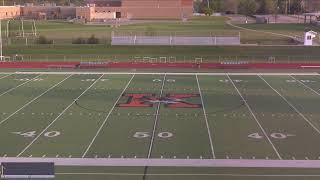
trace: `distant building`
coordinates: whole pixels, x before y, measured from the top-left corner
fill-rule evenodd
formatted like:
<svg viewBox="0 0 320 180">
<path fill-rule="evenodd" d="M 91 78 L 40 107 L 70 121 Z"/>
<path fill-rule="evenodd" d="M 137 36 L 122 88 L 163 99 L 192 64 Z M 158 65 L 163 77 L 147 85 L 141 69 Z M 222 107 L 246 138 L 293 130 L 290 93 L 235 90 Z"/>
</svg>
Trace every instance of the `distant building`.
<svg viewBox="0 0 320 180">
<path fill-rule="evenodd" d="M 187 19 L 193 16 L 193 0 L 121 0 L 123 1 L 115 0 L 87 0 L 87 5 L 82 7 L 66 6 L 57 6 L 54 4 L 46 4 L 41 6 L 39 5 L 27 4 L 24 6 L 4 6 L 0 7 L 0 19 L 15 18 L 22 16 L 26 18 L 41 19 L 59 19 L 76 18 L 88 21 L 98 21 L 112 19 L 183 19 Z"/>
<path fill-rule="evenodd" d="M 193 14 L 193 0 L 124 0 L 120 1 L 110 0 L 87 0 L 86 2 L 91 3 L 84 7 L 77 7 L 77 17 L 86 19 L 88 21 L 96 20 L 100 19 L 104 19 L 104 17 L 112 17 L 128 19 L 177 19 L 190 18 Z M 102 14 L 105 13 L 105 15 Z"/>
</svg>

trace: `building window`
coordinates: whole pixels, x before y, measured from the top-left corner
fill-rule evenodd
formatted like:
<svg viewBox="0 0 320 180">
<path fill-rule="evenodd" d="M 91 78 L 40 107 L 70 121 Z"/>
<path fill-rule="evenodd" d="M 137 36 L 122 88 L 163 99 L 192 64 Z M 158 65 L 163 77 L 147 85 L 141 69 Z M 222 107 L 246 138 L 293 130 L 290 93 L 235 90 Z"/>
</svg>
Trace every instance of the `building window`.
<svg viewBox="0 0 320 180">
<path fill-rule="evenodd" d="M 312 39 L 311 36 L 307 36 L 307 40 L 311 40 Z"/>
</svg>

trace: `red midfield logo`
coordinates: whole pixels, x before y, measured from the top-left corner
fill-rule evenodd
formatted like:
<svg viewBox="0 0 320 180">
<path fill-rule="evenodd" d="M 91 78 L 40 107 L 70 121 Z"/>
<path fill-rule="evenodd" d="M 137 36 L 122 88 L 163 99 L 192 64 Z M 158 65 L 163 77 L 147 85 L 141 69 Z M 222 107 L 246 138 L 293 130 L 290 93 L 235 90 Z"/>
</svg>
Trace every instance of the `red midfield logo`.
<svg viewBox="0 0 320 180">
<path fill-rule="evenodd" d="M 200 108 L 203 106 L 200 104 L 194 104 L 187 102 L 186 103 L 186 99 L 194 97 L 200 97 L 200 95 L 198 94 L 167 94 L 166 97 L 158 97 L 157 98 L 155 94 L 141 93 L 136 94 L 131 93 L 127 94 L 124 94 L 121 96 L 129 98 L 125 104 L 118 104 L 117 107 L 152 107 L 157 103 L 161 103 L 165 104 L 166 107 L 171 108 Z"/>
</svg>

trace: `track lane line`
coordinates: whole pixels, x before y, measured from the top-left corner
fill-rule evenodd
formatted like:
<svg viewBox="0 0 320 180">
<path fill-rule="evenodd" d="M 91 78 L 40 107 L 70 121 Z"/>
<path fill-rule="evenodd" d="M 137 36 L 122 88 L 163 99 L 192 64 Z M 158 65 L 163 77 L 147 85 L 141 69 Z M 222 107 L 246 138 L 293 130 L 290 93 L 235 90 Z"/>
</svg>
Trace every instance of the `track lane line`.
<svg viewBox="0 0 320 180">
<path fill-rule="evenodd" d="M 27 103 L 13 113 L 1 121 L 0 120 L 0 125 L 7 121 L 9 119 L 17 113 L 25 108 L 33 102 L 40 98 L 41 97 L 45 94 L 47 93 L 62 83 L 70 77 L 74 75 L 70 75 L 64 79 L 48 89 L 44 92 Z"/>
<path fill-rule="evenodd" d="M 202 108 L 203 112 L 206 125 L 209 138 L 211 150 L 213 160 L 214 159 L 216 158 L 214 149 L 213 144 L 213 142 L 210 129 L 207 116 L 205 107 L 202 93 L 198 77 L 198 75 L 196 75 L 196 78 L 199 92 L 201 100 L 202 106 Z"/>
<path fill-rule="evenodd" d="M 269 84 L 262 76 L 258 75 L 265 83 L 279 95 L 290 107 L 304 119 L 316 132 L 320 134 L 320 130 L 307 118 L 290 102 L 278 91 Z"/>
<path fill-rule="evenodd" d="M 17 86 L 10 89 L 0 94 L 0 97 L 18 88 L 30 82 L 35 79 L 39 78 L 41 75 L 41 74 L 25 82 L 18 85 Z"/>
<path fill-rule="evenodd" d="M 243 101 L 247 107 L 251 114 L 253 118 L 254 118 L 264 135 L 267 139 L 269 143 L 272 147 L 279 159 L 282 160 L 282 158 L 280 154 L 275 146 L 268 135 L 267 134 L 265 130 L 253 112 L 253 111 L 250 106 L 244 98 L 241 93 L 237 87 L 234 83 L 232 79 L 230 77 L 228 73 L 227 76 L 229 80 L 232 84 Z"/>
<path fill-rule="evenodd" d="M 82 156 L 83 159 L 87 154 L 90 149 L 98 136 L 103 128 L 107 122 L 114 109 L 120 100 L 122 96 L 125 92 L 131 83 L 131 82 L 135 76 L 135 73 L 128 82 L 127 84 L 121 93 L 111 109 L 110 110 L 108 114 L 103 122 L 97 131 L 91 142 L 89 144 Z"/>
<path fill-rule="evenodd" d="M 42 136 L 42 134 L 46 132 L 62 115 L 80 98 L 92 87 L 105 75 L 102 75 L 97 79 L 79 95 L 76 99 L 72 101 L 72 103 L 65 108 L 50 124 L 33 139 L 17 156 L 18 157 L 20 157 L 28 148 L 32 146 L 34 142 L 38 140 L 38 138 Z"/>
</svg>

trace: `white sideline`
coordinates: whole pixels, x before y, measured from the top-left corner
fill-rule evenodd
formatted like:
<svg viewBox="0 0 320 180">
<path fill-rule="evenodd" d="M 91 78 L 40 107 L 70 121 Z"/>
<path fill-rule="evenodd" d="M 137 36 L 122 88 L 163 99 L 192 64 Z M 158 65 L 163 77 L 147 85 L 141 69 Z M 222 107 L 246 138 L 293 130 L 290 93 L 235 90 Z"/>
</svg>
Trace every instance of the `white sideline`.
<svg viewBox="0 0 320 180">
<path fill-rule="evenodd" d="M 17 113 L 26 107 L 33 102 L 38 99 L 45 94 L 54 88 L 62 83 L 70 77 L 73 75 L 70 75 L 64 79 L 48 89 L 44 92 L 30 101 L 14 112 L 4 119 L 0 121 L 0 125 L 2 124 Z"/>
<path fill-rule="evenodd" d="M 279 160 L 245 159 L 166 159 L 128 158 L 35 158 L 13 157 L 6 157 L 4 158 L 0 158 L 0 163 L 9 162 L 54 162 L 56 166 L 84 166 L 88 167 L 93 166 L 102 166 L 125 167 L 140 167 L 144 166 L 163 167 L 233 167 L 256 168 L 316 168 L 320 168 L 320 160 Z"/>
<path fill-rule="evenodd" d="M 36 79 L 41 76 L 41 74 L 29 80 L 14 87 L 0 94 L 0 96 L 2 96 L 20 87 L 30 82 L 35 79 Z"/>
<path fill-rule="evenodd" d="M 213 144 L 213 142 L 210 129 L 207 116 L 205 107 L 202 93 L 199 81 L 198 75 L 196 75 L 196 79 L 198 87 L 199 92 L 202 105 L 202 108 L 203 112 L 206 125 L 208 133 L 209 139 L 211 150 L 212 156 L 214 160 L 216 158 L 214 149 Z"/>
<path fill-rule="evenodd" d="M 38 138 L 42 136 L 44 132 L 51 127 L 67 110 L 81 97 L 95 84 L 104 76 L 102 75 L 97 79 L 85 90 L 74 100 L 73 100 L 71 104 L 69 105 L 60 113 L 59 114 L 45 129 L 38 134 L 38 136 L 36 136 L 22 151 L 16 156 L 19 157 L 29 148 L 29 147 L 33 145 L 34 142 L 38 140 Z"/>
<path fill-rule="evenodd" d="M 84 158 L 90 149 L 94 142 L 98 136 L 100 132 L 105 125 L 110 116 L 113 111 L 115 107 L 118 103 L 128 87 L 135 76 L 136 75 L 133 75 L 121 93 L 111 109 L 110 110 L 108 114 L 103 122 L 97 131 L 95 135 L 85 151 L 82 156 Z"/>
<path fill-rule="evenodd" d="M 244 98 L 237 87 L 233 81 L 230 77 L 228 73 L 227 75 L 229 80 L 232 84 L 243 101 L 247 107 L 255 121 L 256 121 L 261 130 L 268 141 L 277 155 L 280 160 L 282 159 L 281 155 L 280 154 L 275 146 L 268 135 L 267 134 L 265 130 L 257 118 L 250 106 Z"/>
<path fill-rule="evenodd" d="M 209 173 L 205 174 L 201 173 L 197 174 L 197 173 L 175 174 L 170 174 L 166 173 L 162 174 L 155 174 L 153 173 L 149 174 L 148 172 L 147 176 L 198 176 L 196 177 L 203 176 L 221 176 L 240 177 L 320 177 L 320 174 L 239 174 L 241 173 L 235 174 L 236 173 L 232 174 L 231 173 L 227 174 L 219 173 L 221 174 L 215 173 Z M 146 174 L 134 173 L 114 173 L 110 172 L 110 173 L 90 173 L 64 172 L 57 172 L 56 175 L 100 175 L 123 176 L 142 176 Z"/>
<path fill-rule="evenodd" d="M 261 79 L 273 90 L 287 103 L 290 107 L 306 121 L 318 134 L 320 134 L 320 130 L 307 118 L 290 102 L 278 91 L 269 84 L 262 76 L 258 75 L 260 78 Z"/>
<path fill-rule="evenodd" d="M 81 74 L 82 75 L 94 75 L 98 74 L 111 75 L 134 75 L 132 74 L 141 75 L 166 75 L 164 74 L 171 75 L 188 75 L 192 76 L 197 75 L 206 75 L 210 76 L 212 75 L 221 76 L 225 76 L 225 73 L 166 73 L 168 72 L 163 73 L 159 73 L 141 72 L 16 72 L 16 74 L 46 74 L 50 75 L 61 74 L 73 74 L 77 75 Z M 310 75 L 319 75 L 319 73 L 315 72 L 312 72 L 308 73 L 227 73 L 230 75 L 260 75 L 269 76 L 267 75 L 274 76 L 284 76 L 293 75 L 297 76 L 301 75 L 305 76 Z"/>
</svg>

